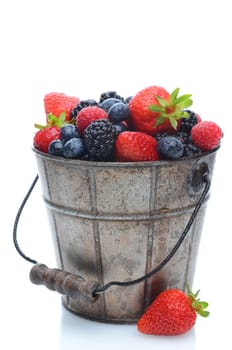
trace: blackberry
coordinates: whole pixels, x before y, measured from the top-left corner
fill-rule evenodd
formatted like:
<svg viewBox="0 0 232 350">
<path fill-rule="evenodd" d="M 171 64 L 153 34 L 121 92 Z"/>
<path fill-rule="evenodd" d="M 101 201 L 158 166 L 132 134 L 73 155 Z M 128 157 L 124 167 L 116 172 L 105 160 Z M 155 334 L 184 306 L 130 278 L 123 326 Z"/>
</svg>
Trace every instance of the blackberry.
<svg viewBox="0 0 232 350">
<path fill-rule="evenodd" d="M 81 110 L 86 107 L 91 106 L 97 106 L 98 104 L 96 100 L 92 99 L 85 99 L 87 100 L 83 100 L 79 101 L 79 102 L 76 107 L 74 107 L 70 113 L 71 119 L 74 119 L 75 120 L 80 110 Z"/>
<path fill-rule="evenodd" d="M 106 91 L 108 92 L 103 92 L 100 96 L 100 101 L 99 101 L 100 103 L 109 98 L 115 98 L 121 100 L 119 101 L 124 101 L 124 98 L 118 94 L 117 93 L 116 91 Z"/>
<path fill-rule="evenodd" d="M 191 143 L 185 145 L 184 152 L 183 156 L 189 157 L 201 154 L 202 152 L 202 150 L 195 145 L 191 142 Z"/>
<path fill-rule="evenodd" d="M 157 141 L 158 141 L 165 137 L 170 136 L 170 134 L 166 132 L 158 132 L 158 133 L 154 135 L 156 136 L 154 136 Z"/>
<path fill-rule="evenodd" d="M 114 148 L 114 145 L 116 137 L 116 132 L 115 128 L 111 122 L 107 119 L 101 119 L 91 123 L 85 130 L 84 135 L 84 142 L 88 152 L 91 159 L 99 161 L 104 161 L 109 160 L 112 156 Z"/>
<path fill-rule="evenodd" d="M 125 98 L 124 103 L 129 104 L 129 103 L 133 97 L 134 96 L 129 96 Z"/>
<path fill-rule="evenodd" d="M 190 134 L 190 132 L 193 126 L 197 124 L 198 122 L 197 116 L 195 112 L 188 110 L 184 111 L 187 112 L 189 116 L 186 118 L 181 118 L 180 122 L 180 126 L 179 130 Z"/>
<path fill-rule="evenodd" d="M 191 142 L 191 138 L 189 134 L 190 133 L 185 132 L 185 131 L 180 130 L 173 136 L 176 136 L 183 144 L 187 144 Z"/>
</svg>

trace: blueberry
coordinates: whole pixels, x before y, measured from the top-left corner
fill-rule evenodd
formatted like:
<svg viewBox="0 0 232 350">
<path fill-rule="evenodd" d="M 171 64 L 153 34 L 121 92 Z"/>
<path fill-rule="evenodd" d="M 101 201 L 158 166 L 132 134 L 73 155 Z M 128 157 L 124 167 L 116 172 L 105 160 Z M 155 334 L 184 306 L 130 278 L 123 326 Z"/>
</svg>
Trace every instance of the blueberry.
<svg viewBox="0 0 232 350">
<path fill-rule="evenodd" d="M 184 146 L 180 140 L 175 137 L 171 136 L 167 136 L 159 140 L 158 143 L 157 149 L 160 156 L 164 159 L 176 160 L 182 157 L 184 150 Z"/>
<path fill-rule="evenodd" d="M 108 112 L 108 116 L 110 121 L 113 123 L 119 123 L 123 121 L 128 119 L 130 115 L 130 111 L 128 105 L 124 103 L 120 102 L 121 103 L 117 103 L 111 106 Z"/>
<path fill-rule="evenodd" d="M 74 138 L 75 137 L 79 137 L 79 135 L 75 125 L 71 124 L 68 124 L 61 127 L 60 131 L 61 135 L 61 139 L 64 143 L 70 139 Z"/>
<path fill-rule="evenodd" d="M 103 109 L 107 112 L 108 112 L 112 105 L 115 105 L 113 104 L 121 102 L 121 100 L 117 98 L 111 97 L 112 98 L 108 98 L 103 101 L 100 104 L 99 102 L 99 107 Z"/>
<path fill-rule="evenodd" d="M 83 139 L 79 138 L 71 138 L 73 139 L 69 139 L 64 145 L 63 149 L 63 153 L 65 158 L 77 158 L 77 159 L 82 157 L 86 151 L 85 144 L 84 146 Z"/>
<path fill-rule="evenodd" d="M 124 122 L 122 122 L 118 124 L 114 124 L 114 127 L 116 131 L 116 135 L 118 135 L 122 132 L 128 130 L 128 125 Z"/>
<path fill-rule="evenodd" d="M 56 139 L 56 140 L 51 141 L 48 148 L 48 153 L 52 155 L 59 156 L 63 156 L 63 143 L 60 139 Z"/>
</svg>

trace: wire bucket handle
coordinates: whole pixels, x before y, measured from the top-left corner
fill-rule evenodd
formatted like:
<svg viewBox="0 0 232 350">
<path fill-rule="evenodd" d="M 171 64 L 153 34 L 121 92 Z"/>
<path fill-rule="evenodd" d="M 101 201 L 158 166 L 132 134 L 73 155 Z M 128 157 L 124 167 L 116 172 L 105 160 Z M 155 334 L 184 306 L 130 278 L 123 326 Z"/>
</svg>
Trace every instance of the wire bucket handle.
<svg viewBox="0 0 232 350">
<path fill-rule="evenodd" d="M 57 268 L 50 268 L 25 255 L 19 246 L 17 239 L 17 230 L 20 217 L 25 205 L 31 194 L 38 180 L 39 176 L 37 174 L 20 206 L 15 219 L 13 230 L 13 239 L 14 245 L 19 254 L 26 260 L 34 264 L 30 272 L 30 279 L 33 284 L 46 286 L 49 289 L 72 298 L 83 298 L 89 302 L 93 303 L 98 299 L 99 295 L 106 292 L 110 287 L 115 286 L 125 287 L 137 284 L 151 277 L 162 269 L 171 259 L 175 254 L 181 245 L 188 233 L 210 189 L 210 183 L 209 168 L 206 162 L 196 163 L 192 169 L 189 177 L 187 180 L 187 184 L 189 192 L 195 194 L 202 191 L 200 196 L 185 228 L 174 246 L 161 263 L 148 273 L 136 279 L 129 281 L 111 281 L 101 287 L 97 281 L 83 279 L 83 277 Z"/>
</svg>

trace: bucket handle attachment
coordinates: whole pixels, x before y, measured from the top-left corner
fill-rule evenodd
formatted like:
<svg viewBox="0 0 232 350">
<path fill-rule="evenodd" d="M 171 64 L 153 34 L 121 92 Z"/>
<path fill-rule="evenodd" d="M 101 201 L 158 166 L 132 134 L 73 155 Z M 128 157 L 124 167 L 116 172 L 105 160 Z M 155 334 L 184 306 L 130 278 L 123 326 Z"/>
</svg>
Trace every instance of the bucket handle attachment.
<svg viewBox="0 0 232 350">
<path fill-rule="evenodd" d="M 46 265 L 37 263 L 32 268 L 30 272 L 30 279 L 33 284 L 40 285 L 44 285 L 51 290 L 56 291 L 69 297 L 74 298 L 84 297 L 86 301 L 94 303 L 98 297 L 97 294 L 94 293 L 98 286 L 97 282 L 89 280 L 86 280 L 80 276 L 55 268 L 52 269 L 47 267 Z"/>
<path fill-rule="evenodd" d="M 102 286 L 99 286 L 98 282 L 84 279 L 83 277 L 57 268 L 49 268 L 45 265 L 37 262 L 24 254 L 19 246 L 17 239 L 17 230 L 20 217 L 24 207 L 30 195 L 38 180 L 38 176 L 37 174 L 27 193 L 17 213 L 14 224 L 13 231 L 13 239 L 14 245 L 19 254 L 26 260 L 34 264 L 30 272 L 30 279 L 33 284 L 46 286 L 49 289 L 73 298 L 83 298 L 89 302 L 93 303 L 97 300 L 99 295 L 103 293 L 112 286 L 118 286 L 125 287 L 137 284 L 151 277 L 162 269 L 170 260 L 175 254 L 181 245 L 188 233 L 196 216 L 202 205 L 209 191 L 211 182 L 210 179 L 208 166 L 206 162 L 197 164 L 193 169 L 188 180 L 188 185 L 192 192 L 196 194 L 199 190 L 203 190 L 187 224 L 181 235 L 174 246 L 165 258 L 161 262 L 158 266 L 143 276 L 131 281 L 112 281 Z"/>
</svg>

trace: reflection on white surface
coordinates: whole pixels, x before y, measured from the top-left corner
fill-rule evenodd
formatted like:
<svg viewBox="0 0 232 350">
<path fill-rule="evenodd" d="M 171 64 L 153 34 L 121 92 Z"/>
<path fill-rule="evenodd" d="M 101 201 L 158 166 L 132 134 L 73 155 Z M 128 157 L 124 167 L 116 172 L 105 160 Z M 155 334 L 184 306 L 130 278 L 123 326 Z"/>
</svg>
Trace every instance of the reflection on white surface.
<svg viewBox="0 0 232 350">
<path fill-rule="evenodd" d="M 38 2 L 9 0 L 0 4 L 1 59 L 0 63 L 1 121 L 1 155 L 2 159 L 0 189 L 1 193 L 0 248 L 1 283 L 0 313 L 1 327 L 0 348 L 6 350 L 16 348 L 28 350 L 116 349 L 120 348 L 172 350 L 179 349 L 198 350 L 215 348 L 231 349 L 230 329 L 232 308 L 230 301 L 231 279 L 230 258 L 231 226 L 230 222 L 231 192 L 231 178 L 228 166 L 231 155 L 228 135 L 231 131 L 231 111 L 227 102 L 231 100 L 231 50 L 228 44 L 231 40 L 230 1 L 204 1 L 165 0 L 157 2 L 153 0 L 127 2 L 120 0 L 110 5 L 109 1 L 42 0 Z M 217 160 L 202 238 L 194 286 L 201 289 L 202 298 L 209 301 L 211 314 L 209 320 L 198 318 L 196 326 L 186 335 L 175 337 L 156 337 L 139 334 L 134 325 L 115 325 L 98 323 L 80 318 L 63 308 L 59 294 L 31 284 L 29 280 L 30 265 L 17 254 L 12 244 L 12 228 L 15 215 L 22 199 L 37 172 L 35 160 L 30 148 L 34 132 L 33 123 L 44 122 L 43 95 L 51 91 L 59 91 L 77 95 L 81 98 L 97 98 L 103 90 L 116 89 L 120 94 L 129 95 L 150 84 L 163 85 L 170 91 L 179 85 L 182 93 L 193 93 L 194 107 L 204 119 L 215 120 L 221 125 L 225 135 Z M 38 185 L 24 210 L 19 229 L 19 241 L 24 253 L 51 267 L 56 266 L 45 208 Z"/>
<path fill-rule="evenodd" d="M 88 339 L 88 344 L 89 348 L 103 349 L 104 350 L 109 349 L 117 350 L 115 349 L 131 346 L 136 350 L 142 349 L 154 349 L 154 347 L 161 349 L 168 349 L 175 348 L 182 350 L 186 349 L 186 347 L 190 350 L 195 350 L 195 329 L 191 330 L 189 333 L 182 336 L 170 337 L 156 337 L 156 339 L 152 336 L 142 334 L 137 332 L 136 325 L 120 325 L 104 324 L 87 320 L 84 320 L 72 314 L 63 308 L 62 313 L 61 323 L 60 346 L 59 350 L 67 349 L 67 343 L 65 339 L 69 338 L 69 344 L 68 342 L 69 349 L 76 349 L 77 343 L 80 349 L 84 349 L 86 345 L 86 339 Z"/>
</svg>

